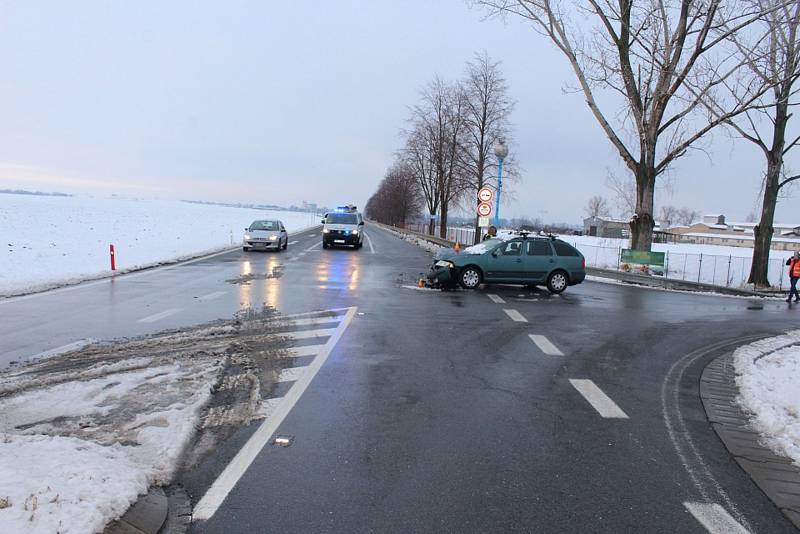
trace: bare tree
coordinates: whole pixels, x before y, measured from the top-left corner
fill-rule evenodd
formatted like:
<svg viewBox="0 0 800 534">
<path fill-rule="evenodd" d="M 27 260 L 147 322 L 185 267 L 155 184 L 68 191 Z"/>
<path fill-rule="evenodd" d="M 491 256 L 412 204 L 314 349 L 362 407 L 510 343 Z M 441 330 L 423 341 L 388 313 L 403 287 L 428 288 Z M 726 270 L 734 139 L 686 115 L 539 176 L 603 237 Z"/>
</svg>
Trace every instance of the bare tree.
<svg viewBox="0 0 800 534">
<path fill-rule="evenodd" d="M 507 143 L 513 142 L 510 135 L 508 121 L 514 105 L 508 96 L 508 86 L 500 70 L 500 63 L 492 61 L 485 52 L 477 55 L 472 62 L 468 62 L 463 87 L 466 99 L 464 116 L 466 127 L 463 143 L 462 163 L 464 167 L 468 192 L 475 192 L 467 205 L 467 209 L 473 209 L 477 202 L 477 192 L 486 185 L 494 186 L 497 166 L 495 158 L 491 155 L 492 147 L 499 138 L 504 138 Z M 504 172 L 511 177 L 514 173 L 514 165 L 509 161 L 504 161 Z M 476 214 L 475 225 L 475 243 L 480 242 L 480 231 Z"/>
<path fill-rule="evenodd" d="M 676 222 L 681 225 L 685 226 L 689 226 L 698 221 L 700 217 L 700 213 L 695 210 L 688 208 L 684 207 L 684 208 L 679 209 L 676 215 Z"/>
<path fill-rule="evenodd" d="M 590 218 L 595 217 L 607 217 L 610 213 L 607 200 L 603 196 L 596 195 L 590 198 L 584 209 L 586 216 Z"/>
<path fill-rule="evenodd" d="M 636 209 L 636 201 L 637 195 L 635 179 L 629 174 L 618 176 L 610 172 L 606 179 L 606 184 L 612 192 L 614 196 L 614 201 L 621 218 L 628 218 L 632 217 Z"/>
<path fill-rule="evenodd" d="M 462 90 L 457 86 L 449 85 L 437 78 L 423 90 L 421 102 L 412 109 L 412 130 L 406 133 L 406 145 L 400 156 L 411 170 L 421 189 L 431 218 L 429 224 L 429 233 L 433 235 L 435 227 L 435 216 L 439 215 L 441 237 L 446 236 L 448 216 L 450 207 L 463 193 L 466 187 L 461 166 L 461 152 L 465 127 L 464 112 L 466 99 Z"/>
<path fill-rule="evenodd" d="M 774 230 L 773 224 L 777 203 L 783 188 L 799 179 L 800 175 L 788 175 L 784 161 L 788 152 L 800 143 L 800 136 L 792 138 L 788 134 L 789 122 L 792 115 L 791 109 L 799 104 L 796 83 L 800 77 L 800 0 L 751 0 L 752 9 L 763 11 L 764 15 L 757 22 L 758 31 L 730 35 L 737 54 L 746 66 L 750 78 L 738 83 L 759 84 L 772 88 L 758 99 L 758 104 L 737 118 L 729 118 L 726 122 L 738 135 L 756 145 L 765 157 L 766 168 L 763 176 L 761 216 L 754 229 L 755 242 L 749 282 L 761 287 L 769 287 L 768 262 Z M 722 114 L 714 100 L 706 99 L 705 105 L 716 117 Z M 732 81 L 725 86 L 730 91 L 737 91 Z"/>
<path fill-rule="evenodd" d="M 617 151 L 636 182 L 636 206 L 631 222 L 632 248 L 649 251 L 652 241 L 654 195 L 657 178 L 715 127 L 748 109 L 759 96 L 758 90 L 718 105 L 724 112 L 718 116 L 704 115 L 703 99 L 741 69 L 742 63 L 724 54 L 722 46 L 730 36 L 753 23 L 763 12 L 761 8 L 743 0 L 542 0 L 477 0 L 495 12 L 519 16 L 531 22 L 536 30 L 550 39 L 569 61 L 590 110 Z M 601 103 L 621 99 L 623 104 L 617 113 L 601 109 Z M 617 98 L 600 98 L 603 90 Z"/>
<path fill-rule="evenodd" d="M 662 224 L 662 228 L 671 226 L 675 222 L 677 222 L 678 215 L 679 211 L 676 207 L 669 205 L 662 205 L 659 211 L 659 220 Z"/>
<path fill-rule="evenodd" d="M 383 223 L 398 226 L 404 226 L 407 221 L 416 217 L 423 208 L 423 203 L 417 192 L 417 184 L 411 169 L 405 164 L 397 161 L 387 172 L 385 177 L 380 184 L 377 191 L 371 196 L 366 205 L 365 210 L 367 217 Z"/>
</svg>

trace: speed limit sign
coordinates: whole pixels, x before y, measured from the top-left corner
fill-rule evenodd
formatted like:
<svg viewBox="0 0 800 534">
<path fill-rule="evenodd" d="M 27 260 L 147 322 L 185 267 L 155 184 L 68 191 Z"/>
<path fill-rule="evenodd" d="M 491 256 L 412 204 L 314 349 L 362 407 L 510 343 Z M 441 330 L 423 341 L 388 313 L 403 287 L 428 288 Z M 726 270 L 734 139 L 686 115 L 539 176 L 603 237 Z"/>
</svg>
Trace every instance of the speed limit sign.
<svg viewBox="0 0 800 534">
<path fill-rule="evenodd" d="M 488 217 L 492 212 L 492 207 L 490 203 L 486 202 L 481 202 L 478 206 L 478 215 L 482 217 Z"/>
<path fill-rule="evenodd" d="M 489 187 L 484 187 L 479 190 L 478 195 L 478 199 L 483 203 L 490 203 L 493 198 L 493 192 Z"/>
</svg>

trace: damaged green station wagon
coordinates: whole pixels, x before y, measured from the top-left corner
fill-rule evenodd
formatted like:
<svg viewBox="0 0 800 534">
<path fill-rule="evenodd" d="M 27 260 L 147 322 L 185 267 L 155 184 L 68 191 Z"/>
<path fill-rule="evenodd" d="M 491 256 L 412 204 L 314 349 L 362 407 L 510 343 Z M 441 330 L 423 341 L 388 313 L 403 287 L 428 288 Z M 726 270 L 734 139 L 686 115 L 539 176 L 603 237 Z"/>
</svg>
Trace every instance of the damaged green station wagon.
<svg viewBox="0 0 800 534">
<path fill-rule="evenodd" d="M 453 287 L 459 284 L 466 289 L 475 289 L 482 283 L 502 283 L 532 285 L 545 285 L 552 294 L 559 294 L 569 286 L 582 283 L 586 276 L 584 256 L 574 247 L 559 239 L 552 237 L 534 237 L 521 233 L 504 235 L 467 248 L 459 253 L 451 249 L 438 253 L 427 279 L 431 285 L 444 288 Z"/>
</svg>

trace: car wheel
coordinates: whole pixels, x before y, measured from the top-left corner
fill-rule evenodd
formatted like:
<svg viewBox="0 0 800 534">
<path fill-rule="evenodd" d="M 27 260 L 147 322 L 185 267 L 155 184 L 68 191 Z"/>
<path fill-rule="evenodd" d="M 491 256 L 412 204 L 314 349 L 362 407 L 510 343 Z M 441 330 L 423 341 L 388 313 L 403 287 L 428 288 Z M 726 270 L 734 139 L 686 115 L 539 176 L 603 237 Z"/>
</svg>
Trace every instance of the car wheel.
<svg viewBox="0 0 800 534">
<path fill-rule="evenodd" d="M 323 242 L 322 247 L 323 245 L 323 249 L 325 249 L 329 248 L 329 245 L 327 243 Z"/>
<path fill-rule="evenodd" d="M 547 281 L 547 288 L 551 294 L 559 294 L 563 292 L 567 287 L 569 282 L 567 273 L 561 270 L 557 270 L 550 274 Z"/>
<path fill-rule="evenodd" d="M 287 239 L 283 246 L 283 250 L 285 251 L 288 250 L 288 239 Z"/>
<path fill-rule="evenodd" d="M 482 283 L 482 273 L 477 267 L 471 266 L 467 266 L 459 273 L 459 281 L 462 287 L 466 289 L 475 289 Z"/>
<path fill-rule="evenodd" d="M 243 247 L 243 251 L 245 252 L 249 252 L 251 250 L 247 247 Z"/>
</svg>

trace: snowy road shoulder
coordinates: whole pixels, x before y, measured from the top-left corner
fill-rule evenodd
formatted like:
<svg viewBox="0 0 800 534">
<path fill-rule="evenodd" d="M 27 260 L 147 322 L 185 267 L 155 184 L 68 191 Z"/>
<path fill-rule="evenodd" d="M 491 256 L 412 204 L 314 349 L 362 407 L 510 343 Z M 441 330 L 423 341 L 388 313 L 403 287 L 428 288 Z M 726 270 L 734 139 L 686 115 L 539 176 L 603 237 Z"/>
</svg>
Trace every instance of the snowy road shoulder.
<svg viewBox="0 0 800 534">
<path fill-rule="evenodd" d="M 763 437 L 764 444 L 777 454 L 790 458 L 800 467 L 800 386 L 800 330 L 794 330 L 782 336 L 765 339 L 737 349 L 733 356 L 736 373 L 736 383 L 740 391 L 738 401 L 745 411 L 752 415 L 751 424 Z"/>
</svg>

